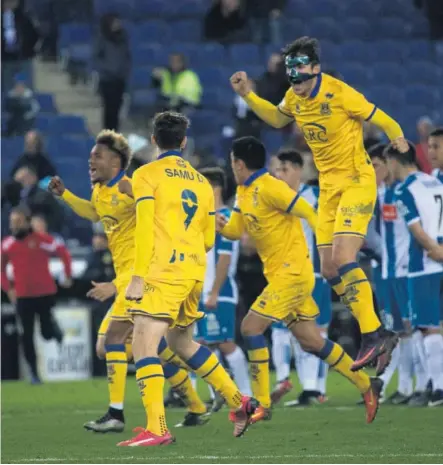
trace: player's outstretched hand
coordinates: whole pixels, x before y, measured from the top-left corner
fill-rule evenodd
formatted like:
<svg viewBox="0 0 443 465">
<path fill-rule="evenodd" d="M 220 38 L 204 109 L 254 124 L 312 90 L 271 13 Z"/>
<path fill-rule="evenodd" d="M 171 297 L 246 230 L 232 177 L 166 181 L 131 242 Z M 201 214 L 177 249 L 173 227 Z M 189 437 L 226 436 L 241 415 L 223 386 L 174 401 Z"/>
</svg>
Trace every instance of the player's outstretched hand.
<svg viewBox="0 0 443 465">
<path fill-rule="evenodd" d="M 98 301 L 103 302 L 115 295 L 116 291 L 115 285 L 111 282 L 105 282 L 99 283 L 92 281 L 91 282 L 94 287 L 87 292 L 86 296 L 93 299 Z"/>
<path fill-rule="evenodd" d="M 61 178 L 57 176 L 55 176 L 51 178 L 51 179 L 48 186 L 48 190 L 54 195 L 58 196 L 62 196 L 65 190 L 65 186 Z"/>
<path fill-rule="evenodd" d="M 143 297 L 144 289 L 144 278 L 137 276 L 133 276 L 129 285 L 126 290 L 126 300 L 131 301 L 141 302 Z"/>
<path fill-rule="evenodd" d="M 228 221 L 226 217 L 222 214 L 218 213 L 216 215 L 216 231 L 219 232 L 224 228 Z"/>
<path fill-rule="evenodd" d="M 230 79 L 231 85 L 235 92 L 242 97 L 245 97 L 252 89 L 247 73 L 243 71 L 238 71 L 232 75 Z"/>
<path fill-rule="evenodd" d="M 127 179 L 123 179 L 119 182 L 118 186 L 119 192 L 123 194 L 125 194 L 131 198 L 134 198 L 132 188 L 131 182 Z"/>
<path fill-rule="evenodd" d="M 408 152 L 409 148 L 409 145 L 407 141 L 404 137 L 397 137 L 399 138 L 393 140 L 391 143 L 393 147 L 401 153 L 405 153 Z"/>
</svg>

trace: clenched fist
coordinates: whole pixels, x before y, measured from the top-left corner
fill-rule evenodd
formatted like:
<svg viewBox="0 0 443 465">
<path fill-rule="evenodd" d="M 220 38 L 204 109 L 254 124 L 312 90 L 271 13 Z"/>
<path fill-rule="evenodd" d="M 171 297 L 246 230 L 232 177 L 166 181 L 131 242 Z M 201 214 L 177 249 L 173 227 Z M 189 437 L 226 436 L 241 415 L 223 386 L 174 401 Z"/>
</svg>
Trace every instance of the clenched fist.
<svg viewBox="0 0 443 465">
<path fill-rule="evenodd" d="M 51 178 L 51 179 L 48 186 L 48 190 L 54 195 L 58 196 L 62 196 L 65 190 L 65 186 L 61 178 L 57 176 L 55 176 Z"/>
<path fill-rule="evenodd" d="M 240 71 L 235 73 L 231 76 L 230 80 L 232 87 L 236 93 L 242 97 L 245 97 L 248 93 L 252 91 L 251 84 L 246 72 Z"/>
<path fill-rule="evenodd" d="M 392 146 L 401 153 L 405 153 L 408 152 L 409 148 L 409 145 L 407 140 L 403 137 L 399 137 L 399 138 L 393 140 L 391 143 Z"/>
</svg>

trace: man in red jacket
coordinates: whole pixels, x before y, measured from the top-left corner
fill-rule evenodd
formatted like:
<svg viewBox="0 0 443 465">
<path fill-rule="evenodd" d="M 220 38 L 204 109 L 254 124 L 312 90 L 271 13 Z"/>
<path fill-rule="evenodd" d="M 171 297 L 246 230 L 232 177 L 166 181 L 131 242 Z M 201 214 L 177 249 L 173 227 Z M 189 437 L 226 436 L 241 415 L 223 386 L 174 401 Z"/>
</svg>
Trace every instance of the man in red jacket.
<svg viewBox="0 0 443 465">
<path fill-rule="evenodd" d="M 41 332 L 44 339 L 48 340 L 54 339 L 61 343 L 64 336 L 54 319 L 51 310 L 54 303 L 54 296 L 57 291 L 57 286 L 49 271 L 49 257 L 58 256 L 63 262 L 66 279 L 63 284 L 65 288 L 71 286 L 71 257 L 66 247 L 50 235 L 32 231 L 30 221 L 30 211 L 24 207 L 17 207 L 10 213 L 10 227 L 11 235 L 5 238 L 1 244 L 1 287 L 8 295 L 11 302 L 16 305 L 16 310 L 21 322 L 23 330 L 22 339 L 25 357 L 29 365 L 32 384 L 40 383 L 37 368 L 36 353 L 34 343 L 34 325 L 35 315 L 39 314 Z M 6 271 L 8 262 L 13 266 L 13 283 L 9 280 Z"/>
</svg>

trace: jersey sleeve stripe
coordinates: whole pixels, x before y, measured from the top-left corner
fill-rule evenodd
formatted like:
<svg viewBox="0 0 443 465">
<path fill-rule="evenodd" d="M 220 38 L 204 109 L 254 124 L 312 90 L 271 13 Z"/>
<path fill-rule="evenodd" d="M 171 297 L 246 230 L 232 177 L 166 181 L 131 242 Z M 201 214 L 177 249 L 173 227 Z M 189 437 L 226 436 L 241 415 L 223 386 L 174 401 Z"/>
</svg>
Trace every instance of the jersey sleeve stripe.
<svg viewBox="0 0 443 465">
<path fill-rule="evenodd" d="M 210 215 L 212 216 L 216 214 L 216 212 L 214 211 L 210 211 L 209 214 Z"/>
<path fill-rule="evenodd" d="M 288 117 L 291 117 L 292 119 L 293 115 L 282 110 L 280 106 L 277 106 L 277 109 L 284 115 Z"/>
<path fill-rule="evenodd" d="M 222 249 L 220 249 L 216 252 L 220 255 L 232 255 L 232 250 Z"/>
<path fill-rule="evenodd" d="M 291 202 L 288 207 L 286 211 L 286 213 L 290 213 L 295 204 L 300 196 L 300 193 L 297 193 L 297 194 Z"/>
<path fill-rule="evenodd" d="M 370 121 L 373 116 L 375 113 L 377 109 L 377 107 L 375 104 L 374 107 L 370 114 L 365 120 L 366 121 Z"/>
<path fill-rule="evenodd" d="M 238 207 L 234 207 L 233 210 L 233 211 L 237 213 L 241 213 L 241 211 Z"/>
<path fill-rule="evenodd" d="M 136 203 L 139 203 L 140 201 L 147 200 L 152 200 L 156 199 L 152 196 L 142 196 L 144 197 L 139 197 L 141 198 L 137 199 Z"/>
<path fill-rule="evenodd" d="M 408 221 L 407 220 L 407 224 L 408 226 L 420 221 L 420 217 L 415 217 L 413 218 Z"/>
</svg>

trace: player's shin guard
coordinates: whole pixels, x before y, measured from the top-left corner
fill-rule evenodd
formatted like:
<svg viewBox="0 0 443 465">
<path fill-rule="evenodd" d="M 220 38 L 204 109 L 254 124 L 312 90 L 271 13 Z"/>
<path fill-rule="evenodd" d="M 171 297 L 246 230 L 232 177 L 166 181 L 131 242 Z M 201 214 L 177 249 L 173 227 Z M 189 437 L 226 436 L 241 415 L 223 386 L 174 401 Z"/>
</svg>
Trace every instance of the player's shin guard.
<svg viewBox="0 0 443 465">
<path fill-rule="evenodd" d="M 174 364 L 168 363 L 163 365 L 164 376 L 171 386 L 181 397 L 191 413 L 196 413 L 198 414 L 205 413 L 207 409 L 205 405 L 201 400 L 193 386 L 187 371 Z"/>
<path fill-rule="evenodd" d="M 136 376 L 138 385 L 141 395 L 147 418 L 147 425 L 146 429 L 157 436 L 163 436 L 167 431 L 163 398 L 164 380 L 164 376 L 162 367 L 160 363 L 160 359 L 156 357 L 146 357 L 136 362 Z"/>
<path fill-rule="evenodd" d="M 223 396 L 229 406 L 234 409 L 238 409 L 242 404 L 242 395 L 233 381 L 227 372 L 220 363 L 217 357 L 206 347 L 201 346 L 200 347 L 191 358 L 186 361 L 186 364 Z"/>
<path fill-rule="evenodd" d="M 354 372 L 351 371 L 351 367 L 354 361 L 349 357 L 341 346 L 327 339 L 323 347 L 318 353 L 318 357 L 326 362 L 329 366 L 337 371 L 354 384 L 355 384 L 361 393 L 365 393 L 370 387 L 370 379 L 368 375 L 362 371 Z"/>
<path fill-rule="evenodd" d="M 362 334 L 371 333 L 380 328 L 381 324 L 375 312 L 373 302 L 372 289 L 366 275 L 356 262 L 344 265 L 340 268 L 339 273 L 345 287 L 345 293 L 344 300 L 358 321 Z"/>
<path fill-rule="evenodd" d="M 174 353 L 169 347 L 165 338 L 163 337 L 159 345 L 158 352 L 159 358 L 165 363 L 172 363 L 186 370 L 188 369 L 188 367 L 179 356 Z"/>
<path fill-rule="evenodd" d="M 107 375 L 110 403 L 111 408 L 119 410 L 123 410 L 126 383 L 127 369 L 127 358 L 125 346 L 124 344 L 109 344 L 105 346 L 106 355 Z"/>
<path fill-rule="evenodd" d="M 269 352 L 265 337 L 262 335 L 258 335 L 254 336 L 245 336 L 245 341 L 248 351 L 249 358 L 252 389 L 253 394 L 263 408 L 271 408 L 270 387 L 269 362 Z"/>
</svg>

